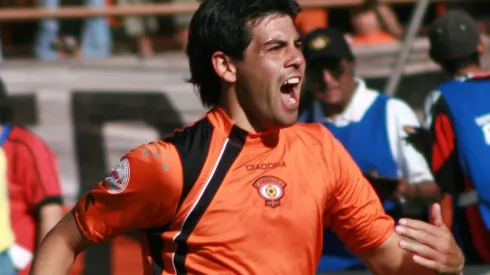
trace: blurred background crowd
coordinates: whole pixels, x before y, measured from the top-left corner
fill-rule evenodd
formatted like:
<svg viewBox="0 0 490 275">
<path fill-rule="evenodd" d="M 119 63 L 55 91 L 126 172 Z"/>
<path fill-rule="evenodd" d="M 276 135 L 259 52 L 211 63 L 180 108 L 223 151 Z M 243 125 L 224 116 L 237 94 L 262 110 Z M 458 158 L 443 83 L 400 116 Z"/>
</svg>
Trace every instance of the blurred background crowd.
<svg viewBox="0 0 490 275">
<path fill-rule="evenodd" d="M 184 80 L 189 74 L 184 52 L 187 41 L 187 30 L 192 14 L 200 2 L 196 0 L 0 0 L 0 75 L 5 85 L 0 96 L 0 110 L 5 99 L 13 113 L 1 113 L 2 125 L 13 124 L 25 126 L 46 142 L 53 154 L 41 151 L 42 158 L 57 160 L 41 169 L 50 171 L 30 176 L 39 179 L 51 178 L 39 186 L 30 182 L 19 188 L 27 190 L 28 196 L 16 198 L 29 206 L 9 205 L 10 209 L 23 213 L 11 217 L 15 234 L 30 234 L 26 245 L 14 244 L 17 261 L 15 265 L 26 270 L 36 244 L 62 212 L 68 211 L 80 194 L 88 190 L 118 162 L 118 158 L 133 147 L 165 135 L 201 116 L 205 111 L 192 89 Z M 452 77 L 485 78 L 488 61 L 487 36 L 490 32 L 490 1 L 340 0 L 299 0 L 304 7 L 295 22 L 305 41 L 303 46 L 307 64 L 307 79 L 302 102 L 300 121 L 324 123 L 334 133 L 348 123 L 360 121 L 377 91 L 399 99 L 385 116 L 388 129 L 380 130 L 390 132 L 390 118 L 398 125 L 393 140 L 389 140 L 392 152 L 379 151 L 379 163 L 386 168 L 393 164 L 392 171 L 373 171 L 357 162 L 372 181 L 403 179 L 403 190 L 395 190 L 396 200 L 403 202 L 403 213 L 392 213 L 426 220 L 428 202 L 441 201 L 438 191 L 452 188 L 434 187 L 440 177 L 434 166 L 434 155 L 426 156 L 423 149 L 406 148 L 408 135 L 419 128 L 431 128 L 432 122 L 431 109 L 438 97 L 437 86 Z M 140 263 L 138 243 L 134 235 L 128 234 L 102 246 L 90 249 L 78 258 L 71 274 L 112 274 L 116 275 L 137 274 Z M 469 263 L 483 268 L 468 274 L 483 274 L 490 261 L 490 232 L 481 228 L 476 232 L 468 231 L 467 236 L 486 234 L 488 239 L 470 240 L 482 246 L 466 250 L 477 255 L 468 255 Z M 452 10 L 465 11 L 472 19 L 458 13 L 439 25 L 439 37 L 431 32 L 431 25 Z M 465 59 L 456 65 L 443 62 L 447 51 L 448 56 L 460 53 Z M 318 271 L 336 271 L 360 268 L 355 264 L 338 263 L 336 270 L 323 269 Z M 14 219 L 26 215 L 26 222 L 17 230 Z M 458 46 L 438 47 L 436 53 L 430 52 L 436 43 L 447 45 L 454 42 Z M 339 88 L 338 97 L 333 90 L 328 97 L 324 86 Z M 326 111 L 325 105 L 343 107 L 339 110 Z M 447 28 L 460 36 L 441 35 Z M 394 164 L 382 157 L 386 154 L 395 156 Z M 479 37 L 475 42 L 468 31 L 477 33 Z M 347 149 L 360 146 L 344 142 Z M 98 9 L 108 16 L 96 17 Z M 0 229 L 0 239 L 9 234 Z M 0 196 L 0 212 L 5 207 Z M 61 208 L 40 210 L 54 205 Z M 459 22 L 455 30 L 450 22 Z M 452 215 L 444 221 L 452 224 Z M 0 262 L 3 247 L 0 241 Z M 365 134 L 376 140 L 377 135 Z M 2 133 L 0 144 L 6 139 Z M 26 232 L 26 223 L 32 232 Z M 359 128 L 357 134 L 367 130 Z"/>
<path fill-rule="evenodd" d="M 184 48 L 186 44 L 187 30 L 193 8 L 200 1 L 196 0 L 166 0 L 160 1 L 138 0 L 41 0 L 37 1 L 25 0 L 2 0 L 0 4 L 7 17 L 0 21 L 3 58 L 32 57 L 42 60 L 62 59 L 72 55 L 88 58 L 107 58 L 115 55 L 136 54 L 147 57 L 166 51 Z M 360 1 L 328 1 L 311 4 L 312 8 L 305 8 L 296 21 L 299 30 L 303 35 L 319 27 L 333 27 L 341 29 L 348 37 L 353 46 L 396 43 L 402 39 L 413 10 L 413 1 L 392 1 L 394 4 L 374 0 Z M 65 7 L 85 7 L 99 9 L 148 4 L 152 5 L 167 3 L 167 6 L 150 6 L 146 8 L 157 7 L 154 12 L 146 10 L 144 16 L 130 15 L 135 12 L 126 12 L 129 16 L 109 16 L 105 18 L 93 17 L 81 18 L 91 12 L 73 12 L 60 20 L 54 19 L 35 20 L 43 15 L 31 10 L 29 15 L 22 15 L 21 9 L 37 9 L 42 8 L 50 11 Z M 427 26 L 434 18 L 444 13 L 448 9 L 463 8 L 476 18 L 482 31 L 486 32 L 489 25 L 488 4 L 484 1 L 437 1 L 429 6 L 418 34 L 422 36 L 427 34 Z M 164 12 L 168 15 L 157 15 Z"/>
</svg>

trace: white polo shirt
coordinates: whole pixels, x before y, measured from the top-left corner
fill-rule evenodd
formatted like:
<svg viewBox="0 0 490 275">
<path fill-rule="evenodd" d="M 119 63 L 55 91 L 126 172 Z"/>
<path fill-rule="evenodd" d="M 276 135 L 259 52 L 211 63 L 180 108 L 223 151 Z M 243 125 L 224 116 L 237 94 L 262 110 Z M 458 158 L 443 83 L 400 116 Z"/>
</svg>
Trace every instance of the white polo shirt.
<svg viewBox="0 0 490 275">
<path fill-rule="evenodd" d="M 432 90 L 426 97 L 424 101 L 424 114 L 425 116 L 424 127 L 428 129 L 431 127 L 433 118 L 432 115 L 432 109 L 435 104 L 438 100 L 441 94 L 439 90 Z"/>
<path fill-rule="evenodd" d="M 388 135 L 391 151 L 397 164 L 397 172 L 399 177 L 405 179 L 412 184 L 417 184 L 424 181 L 433 181 L 433 177 L 428 164 L 422 154 L 417 151 L 414 147 L 405 140 L 407 136 L 403 129 L 404 126 L 413 126 L 418 127 L 420 124 L 414 111 L 404 102 L 398 99 L 390 98 L 387 104 L 387 115 L 386 119 Z M 358 85 L 349 104 L 343 113 L 332 119 L 326 119 L 337 126 L 344 126 L 352 122 L 359 122 L 374 102 L 380 92 L 368 88 L 362 79 L 356 79 Z"/>
</svg>

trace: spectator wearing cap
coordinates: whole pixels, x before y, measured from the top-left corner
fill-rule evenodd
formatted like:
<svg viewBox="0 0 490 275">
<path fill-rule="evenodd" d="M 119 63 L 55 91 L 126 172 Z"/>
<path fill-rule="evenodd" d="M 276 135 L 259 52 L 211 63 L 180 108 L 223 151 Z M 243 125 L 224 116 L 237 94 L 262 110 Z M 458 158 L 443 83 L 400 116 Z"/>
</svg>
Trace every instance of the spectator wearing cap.
<svg viewBox="0 0 490 275">
<path fill-rule="evenodd" d="M 61 192 L 55 156 L 48 145 L 36 135 L 27 129 L 13 124 L 14 110 L 10 105 L 4 86 L 0 78 L 0 144 L 5 154 L 6 162 L 5 174 L 8 193 L 8 199 L 10 223 L 14 234 L 15 242 L 9 250 L 9 258 L 17 270 L 19 275 L 28 274 L 29 267 L 35 250 L 49 231 L 62 217 L 63 213 Z M 2 161 L 0 152 L 0 183 L 2 178 Z M 11 274 L 5 272 L 0 265 L 0 274 Z M 4 221 L 0 220 L 2 227 Z"/>
<path fill-rule="evenodd" d="M 332 28 L 314 30 L 304 40 L 304 55 L 306 59 L 306 84 L 313 95 L 314 101 L 300 114 L 299 121 L 304 122 L 315 122 L 323 124 L 343 144 L 374 187 L 383 202 L 386 211 L 397 220 L 402 216 L 402 199 L 412 202 L 416 199 L 422 199 L 428 201 L 440 199 L 440 191 L 434 182 L 428 165 L 423 156 L 405 141 L 406 134 L 403 129 L 405 125 L 418 125 L 418 120 L 413 110 L 405 103 L 369 88 L 363 80 L 355 77 L 355 59 L 347 42 L 339 30 Z M 351 253 L 347 249 L 331 231 L 325 231 L 324 243 L 328 243 L 324 248 L 318 272 L 333 272 L 363 268 L 363 263 Z"/>
<path fill-rule="evenodd" d="M 442 206 L 444 222 L 452 229 L 465 253 L 467 263 L 490 263 L 490 114 L 490 73 L 483 70 L 480 64 L 480 57 L 485 50 L 476 23 L 467 13 L 460 10 L 451 10 L 434 21 L 429 32 L 430 48 L 430 56 L 451 79 L 439 85 L 438 90 L 431 93 L 426 101 L 427 123 L 431 133 L 431 165 L 435 178 L 445 195 Z"/>
</svg>

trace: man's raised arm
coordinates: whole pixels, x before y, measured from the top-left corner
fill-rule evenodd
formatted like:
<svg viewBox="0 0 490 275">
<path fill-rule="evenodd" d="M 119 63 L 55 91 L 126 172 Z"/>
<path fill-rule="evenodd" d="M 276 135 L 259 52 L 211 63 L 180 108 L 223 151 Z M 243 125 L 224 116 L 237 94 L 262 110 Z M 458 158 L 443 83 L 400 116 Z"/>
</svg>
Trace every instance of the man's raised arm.
<svg viewBox="0 0 490 275">
<path fill-rule="evenodd" d="M 77 255 L 92 244 L 99 244 L 116 237 L 129 231 L 147 229 L 164 225 L 173 217 L 180 195 L 183 181 L 182 169 L 179 155 L 173 146 L 160 141 L 156 143 L 141 146 L 124 156 L 117 167 L 91 191 L 85 194 L 70 213 L 50 232 L 42 243 L 35 257 L 30 273 L 32 275 L 49 275 L 67 274 Z"/>
<path fill-rule="evenodd" d="M 52 229 L 44 239 L 39 249 L 36 254 L 33 264 L 31 268 L 30 275 L 52 274 L 53 275 L 66 275 L 73 264 L 78 253 L 88 248 L 92 243 L 82 234 L 77 225 L 72 212 L 70 212 Z"/>
<path fill-rule="evenodd" d="M 388 240 L 378 247 L 360 255 L 361 257 L 375 274 L 415 274 L 419 275 L 426 274 L 461 274 L 464 266 L 464 257 L 461 251 L 457 245 L 450 231 L 444 224 L 442 218 L 441 209 L 439 204 L 433 204 L 431 208 L 431 224 L 416 220 L 408 219 L 401 219 L 395 231 Z"/>
</svg>

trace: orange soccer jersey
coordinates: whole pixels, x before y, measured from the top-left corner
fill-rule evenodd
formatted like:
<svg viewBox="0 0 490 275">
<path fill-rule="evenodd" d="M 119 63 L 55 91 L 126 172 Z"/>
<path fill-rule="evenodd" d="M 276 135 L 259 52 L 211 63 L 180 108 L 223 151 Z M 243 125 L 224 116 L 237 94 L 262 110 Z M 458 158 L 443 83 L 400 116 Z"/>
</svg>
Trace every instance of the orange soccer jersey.
<svg viewBox="0 0 490 275">
<path fill-rule="evenodd" d="M 99 243 L 131 230 L 138 230 L 141 234 L 145 259 L 144 274 L 314 274 L 322 250 L 324 226 L 330 226 L 353 252 L 362 252 L 379 246 L 392 235 L 394 222 L 384 211 L 378 197 L 345 150 L 324 127 L 318 124 L 299 124 L 283 129 L 260 134 L 248 133 L 235 126 L 222 109 L 215 109 L 191 126 L 175 132 L 172 137 L 136 148 L 126 155 L 116 169 L 92 191 L 84 195 L 74 210 L 75 219 L 84 235 L 94 243 Z"/>
</svg>

